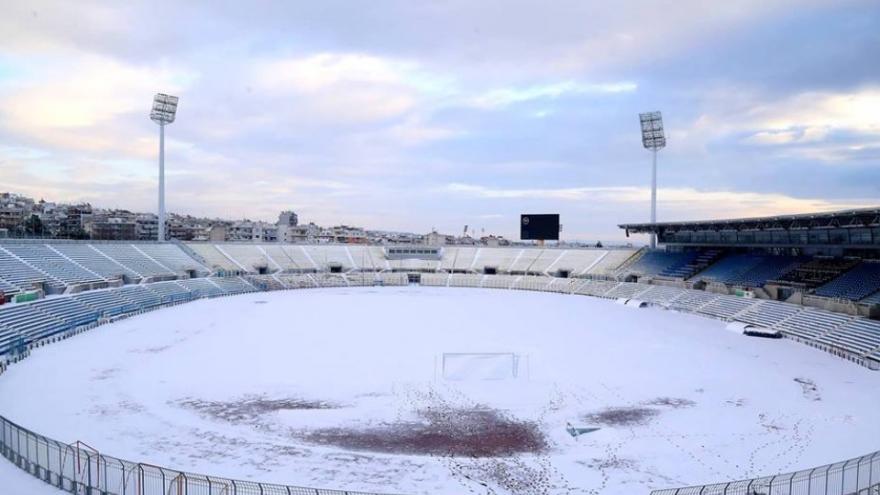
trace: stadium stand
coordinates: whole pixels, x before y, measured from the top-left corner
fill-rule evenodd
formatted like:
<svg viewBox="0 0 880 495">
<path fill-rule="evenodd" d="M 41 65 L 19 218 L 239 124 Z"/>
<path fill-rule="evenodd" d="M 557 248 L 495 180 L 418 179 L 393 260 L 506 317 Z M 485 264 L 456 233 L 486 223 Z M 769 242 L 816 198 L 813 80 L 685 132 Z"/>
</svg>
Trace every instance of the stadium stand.
<svg viewBox="0 0 880 495">
<path fill-rule="evenodd" d="M 293 245 L 283 245 L 282 248 L 290 258 L 300 269 L 311 270 L 318 270 L 319 268 L 316 262 L 312 259 L 303 246 Z"/>
<path fill-rule="evenodd" d="M 817 287 L 830 281 L 854 267 L 858 264 L 858 260 L 847 258 L 831 258 L 819 257 L 811 260 L 796 268 L 792 271 L 783 275 L 772 282 L 787 285 L 791 285 L 808 289 Z"/>
<path fill-rule="evenodd" d="M 20 291 L 25 291 L 40 290 L 44 289 L 44 284 L 56 292 L 60 292 L 64 290 L 64 284 L 56 279 L 52 280 L 45 274 L 37 270 L 33 267 L 20 260 L 4 249 L 0 247 L 0 278 Z"/>
<path fill-rule="evenodd" d="M 119 295 L 123 298 L 137 304 L 140 308 L 145 309 L 153 308 L 162 304 L 161 297 L 155 292 L 151 291 L 141 284 L 137 286 L 127 286 L 119 289 Z"/>
<path fill-rule="evenodd" d="M 839 277 L 818 288 L 815 292 L 815 294 L 826 297 L 854 300 L 859 300 L 867 297 L 880 289 L 880 262 L 865 262 L 859 264 Z"/>
<path fill-rule="evenodd" d="M 752 269 L 764 260 L 766 256 L 751 254 L 730 254 L 695 275 L 693 279 L 713 281 L 724 283 L 731 283 L 735 280 L 740 278 L 747 272 Z"/>
<path fill-rule="evenodd" d="M 226 255 L 219 250 L 216 245 L 201 243 L 190 243 L 186 245 L 204 259 L 208 267 L 214 272 L 227 272 L 246 271 L 246 269 L 233 261 Z"/>
<path fill-rule="evenodd" d="M 163 303 L 184 301 L 192 298 L 191 293 L 177 282 L 175 281 L 167 281 L 165 282 L 159 282 L 145 285 L 146 288 L 160 297 Z"/>
<path fill-rule="evenodd" d="M 809 341 L 813 341 L 827 333 L 833 331 L 846 323 L 852 319 L 850 316 L 832 313 L 810 308 L 808 308 L 779 323 L 776 328 L 785 333 Z"/>
<path fill-rule="evenodd" d="M 16 294 L 20 292 L 20 288 L 15 286 L 8 282 L 0 278 L 0 292 L 5 296 L 10 296 Z"/>
<path fill-rule="evenodd" d="M 747 270 L 731 277 L 727 279 L 726 283 L 733 286 L 751 288 L 762 287 L 770 280 L 779 278 L 780 276 L 793 270 L 806 260 L 801 257 L 779 256 L 771 256 L 763 256 L 761 260 Z"/>
<path fill-rule="evenodd" d="M 87 244 L 77 243 L 57 243 L 59 244 L 47 245 L 50 248 L 91 272 L 95 273 L 108 280 L 120 278 L 127 278 L 131 281 L 135 282 L 140 280 L 140 275 L 132 270 L 116 262 L 91 246 Z"/>
<path fill-rule="evenodd" d="M 801 311 L 800 307 L 794 305 L 781 303 L 773 301 L 760 301 L 759 304 L 754 305 L 744 312 L 737 315 L 735 319 L 742 322 L 751 324 L 765 328 L 774 328 L 782 322 Z"/>
<path fill-rule="evenodd" d="M 258 246 L 254 244 L 238 244 L 229 243 L 221 245 L 215 245 L 216 250 L 229 259 L 237 269 L 252 273 L 269 273 L 277 271 L 277 267 L 271 262 L 267 254 Z M 236 268 L 230 268 L 234 271 Z"/>
<path fill-rule="evenodd" d="M 69 297 L 61 297 L 57 298 L 46 299 L 35 302 L 31 305 L 34 309 L 63 322 L 67 324 L 69 328 L 88 324 L 97 321 L 98 317 L 98 313 L 93 309 Z"/>
<path fill-rule="evenodd" d="M 711 300 L 706 304 L 701 306 L 698 311 L 699 313 L 721 319 L 728 320 L 732 319 L 739 314 L 745 311 L 759 302 L 752 299 L 721 295 Z"/>
<path fill-rule="evenodd" d="M 178 281 L 177 283 L 191 293 L 197 298 L 204 297 L 214 297 L 224 295 L 224 292 L 214 283 L 210 279 L 202 278 L 196 278 L 194 279 L 187 279 Z"/>
<path fill-rule="evenodd" d="M 45 245 L 37 244 L 11 244 L 3 247 L 6 251 L 39 271 L 47 274 L 54 280 L 61 282 L 65 286 L 93 283 L 104 281 L 101 276 L 84 268 Z"/>
<path fill-rule="evenodd" d="M 665 276 L 675 277 L 677 273 L 685 272 L 688 265 L 695 261 L 700 252 L 694 251 L 679 253 L 660 251 L 651 251 L 646 253 L 636 262 L 630 267 L 629 271 L 637 275 L 650 276 L 666 275 Z"/>
<path fill-rule="evenodd" d="M 119 243 L 106 243 L 102 244 L 93 244 L 92 247 L 111 259 L 135 272 L 140 276 L 146 278 L 165 276 L 174 276 L 175 274 L 173 270 L 160 264 L 155 260 L 146 255 L 131 244 Z"/>
<path fill-rule="evenodd" d="M 223 291 L 228 294 L 236 294 L 256 291 L 257 289 L 240 277 L 220 277 L 211 279 Z"/>
<path fill-rule="evenodd" d="M 133 245 L 133 247 L 145 255 L 161 264 L 162 266 L 170 269 L 179 275 L 194 276 L 202 277 L 208 275 L 209 271 L 202 265 L 173 244 L 159 244 L 146 243 Z"/>
<path fill-rule="evenodd" d="M 867 305 L 880 305 L 880 291 L 879 291 L 874 293 L 874 294 L 863 299 L 860 302 Z"/>
<path fill-rule="evenodd" d="M 76 301 L 89 307 L 97 311 L 100 317 L 112 317 L 121 314 L 139 310 L 138 304 L 125 300 L 116 290 L 101 290 L 99 291 L 90 291 L 77 294 L 71 297 Z"/>
</svg>

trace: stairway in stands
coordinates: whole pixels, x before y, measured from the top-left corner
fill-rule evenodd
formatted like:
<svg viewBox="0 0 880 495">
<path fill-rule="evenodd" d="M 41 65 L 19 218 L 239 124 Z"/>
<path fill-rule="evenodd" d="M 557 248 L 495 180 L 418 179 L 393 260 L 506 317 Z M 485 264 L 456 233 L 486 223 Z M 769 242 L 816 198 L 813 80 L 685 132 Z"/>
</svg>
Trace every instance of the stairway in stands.
<svg viewBox="0 0 880 495">
<path fill-rule="evenodd" d="M 659 273 L 659 277 L 665 277 L 677 279 L 687 279 L 711 265 L 723 256 L 724 251 L 719 249 L 708 249 L 699 251 L 691 260 L 681 265 L 671 266 Z"/>
</svg>

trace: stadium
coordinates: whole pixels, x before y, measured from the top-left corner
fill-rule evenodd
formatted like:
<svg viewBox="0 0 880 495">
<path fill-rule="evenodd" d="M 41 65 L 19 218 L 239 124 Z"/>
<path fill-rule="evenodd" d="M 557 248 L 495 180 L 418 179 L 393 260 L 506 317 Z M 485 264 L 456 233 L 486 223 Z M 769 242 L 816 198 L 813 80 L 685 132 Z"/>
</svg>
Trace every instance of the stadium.
<svg viewBox="0 0 880 495">
<path fill-rule="evenodd" d="M 656 232 L 662 249 L 609 248 L 305 245 L 8 240 L 0 244 L 0 278 L 6 299 L 35 292 L 43 298 L 0 307 L 3 365 L 0 392 L 5 397 L 0 448 L 8 460 L 47 484 L 76 493 L 520 493 L 600 492 L 605 493 L 877 493 L 880 466 L 876 371 L 880 364 L 880 262 L 880 209 L 722 221 L 622 225 L 628 232 Z"/>
<path fill-rule="evenodd" d="M 593 1 L 287 1 L 228 2 L 0 0 L 0 426 L 0 495 L 880 495 L 880 63 L 880 12 L 876 0 Z"/>
</svg>

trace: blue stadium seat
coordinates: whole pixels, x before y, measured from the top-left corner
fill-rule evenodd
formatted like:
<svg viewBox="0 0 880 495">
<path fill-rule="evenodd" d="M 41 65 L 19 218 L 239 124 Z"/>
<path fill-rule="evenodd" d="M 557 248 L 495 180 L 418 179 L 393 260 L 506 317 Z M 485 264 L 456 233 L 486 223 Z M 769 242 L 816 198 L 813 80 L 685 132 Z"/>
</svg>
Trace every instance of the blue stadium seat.
<svg viewBox="0 0 880 495">
<path fill-rule="evenodd" d="M 867 297 L 880 290 L 880 263 L 876 262 L 863 262 L 830 282 L 820 287 L 816 290 L 815 294 L 820 296 L 853 300 L 859 300 Z"/>
</svg>

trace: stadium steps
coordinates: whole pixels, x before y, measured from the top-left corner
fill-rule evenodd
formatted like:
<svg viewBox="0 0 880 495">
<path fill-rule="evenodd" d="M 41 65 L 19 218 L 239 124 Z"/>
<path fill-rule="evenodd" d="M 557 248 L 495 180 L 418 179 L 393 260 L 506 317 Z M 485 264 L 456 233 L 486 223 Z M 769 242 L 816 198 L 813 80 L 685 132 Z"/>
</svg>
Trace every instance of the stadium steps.
<svg viewBox="0 0 880 495">
<path fill-rule="evenodd" d="M 612 276 L 618 278 L 625 275 L 630 268 L 640 260 L 649 251 L 647 247 L 642 247 L 625 260 L 616 268 L 611 271 Z"/>
<path fill-rule="evenodd" d="M 280 272 L 285 271 L 281 264 L 279 264 L 269 252 L 262 246 L 258 246 L 258 248 L 263 254 L 270 263 L 272 265 L 273 265 L 276 271 Z"/>
<path fill-rule="evenodd" d="M 667 277 L 679 280 L 686 280 L 690 278 L 695 274 L 705 269 L 723 256 L 724 251 L 717 249 L 709 249 L 705 250 L 701 250 L 692 261 L 688 262 L 683 265 L 672 268 L 668 268 L 658 274 L 661 277 Z"/>
<path fill-rule="evenodd" d="M 244 272 L 250 272 L 254 271 L 246 268 L 231 255 L 218 245 L 215 244 L 214 247 L 217 251 L 232 263 L 239 268 Z"/>
</svg>

